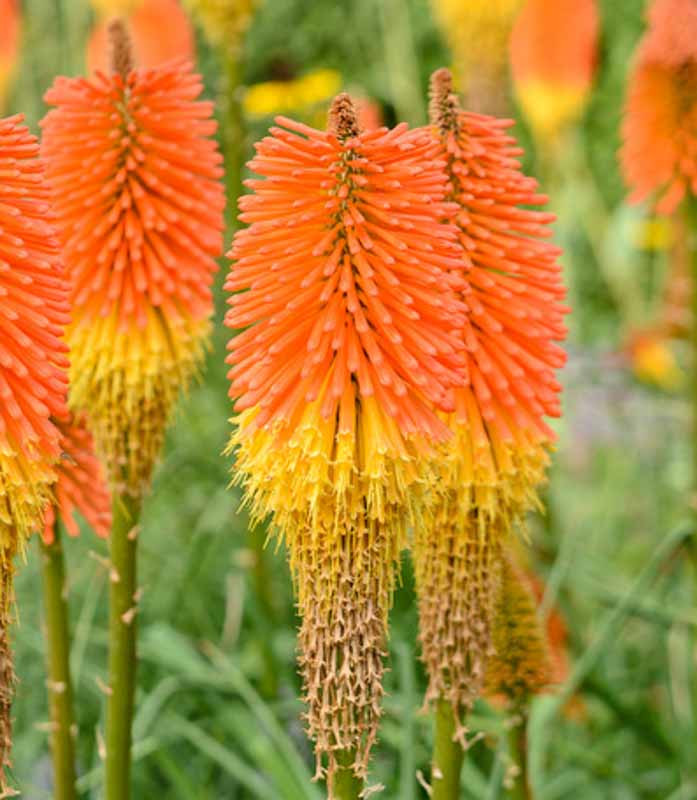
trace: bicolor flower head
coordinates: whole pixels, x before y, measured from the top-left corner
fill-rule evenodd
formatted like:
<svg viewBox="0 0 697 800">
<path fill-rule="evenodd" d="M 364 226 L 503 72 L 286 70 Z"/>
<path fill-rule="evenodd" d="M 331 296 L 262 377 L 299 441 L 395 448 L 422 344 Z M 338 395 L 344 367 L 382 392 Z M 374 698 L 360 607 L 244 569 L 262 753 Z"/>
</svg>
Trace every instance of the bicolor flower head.
<svg viewBox="0 0 697 800">
<path fill-rule="evenodd" d="M 127 21 L 132 43 L 134 61 L 142 69 L 158 67 L 174 60 L 195 60 L 194 30 L 178 0 L 129 0 L 121 3 L 112 1 L 103 3 L 103 15 L 97 22 L 89 38 L 87 48 L 87 66 L 90 73 L 98 71 L 110 74 L 110 64 L 109 20 L 113 14 L 123 14 Z"/>
<path fill-rule="evenodd" d="M 61 454 L 61 434 L 52 419 L 66 417 L 67 363 L 64 329 L 69 320 L 68 287 L 59 258 L 58 241 L 51 221 L 49 196 L 36 138 L 28 132 L 19 115 L 0 120 L 0 325 L 0 563 L 0 794 L 5 787 L 3 772 L 8 763 L 11 740 L 11 704 L 14 679 L 8 633 L 11 611 L 14 556 L 22 550 L 29 535 L 39 528 L 56 478 L 55 466 Z"/>
<path fill-rule="evenodd" d="M 552 145 L 563 130 L 578 120 L 583 112 L 590 92 L 597 61 L 599 22 L 596 0 L 556 0 L 552 3 L 541 0 L 527 0 L 515 23 L 511 38 L 511 66 L 515 90 L 523 111 L 535 134 L 544 146 Z"/>
<path fill-rule="evenodd" d="M 649 27 L 639 46 L 629 84 L 623 127 L 623 143 L 621 159 L 625 179 L 632 192 L 630 199 L 637 203 L 651 197 L 657 198 L 657 212 L 668 214 L 675 210 L 687 193 L 697 192 L 697 4 L 692 0 L 654 0 L 649 16 Z"/>
<path fill-rule="evenodd" d="M 468 107 L 487 113 L 501 112 L 507 107 L 508 61 L 510 33 L 517 14 L 525 0 L 431 0 L 435 16 L 452 53 L 454 68 L 459 85 L 467 99 Z"/>
<path fill-rule="evenodd" d="M 58 242 L 50 217 L 49 196 L 36 138 L 28 132 L 19 116 L 0 120 L 0 165 L 3 177 L 0 190 L 0 338 L 3 344 L 0 358 L 0 542 L 4 558 L 11 557 L 38 526 L 56 478 L 55 465 L 61 453 L 60 432 L 51 419 L 66 416 L 67 348 L 63 341 L 64 328 L 69 321 L 68 288 L 59 259 Z"/>
<path fill-rule="evenodd" d="M 237 234 L 230 254 L 234 262 L 226 287 L 232 294 L 226 325 L 243 330 L 229 342 L 231 391 L 238 413 L 231 445 L 237 449 L 237 471 L 255 519 L 269 514 L 288 543 L 302 617 L 300 646 L 310 728 L 320 758 L 327 753 L 330 776 L 338 749 L 356 753 L 355 770 L 362 775 L 377 730 L 386 616 L 394 583 L 395 565 L 408 523 L 418 517 L 435 443 L 445 441 L 450 433 L 433 408 L 452 408 L 451 386 L 464 379 L 461 339 L 463 303 L 455 296 L 459 252 L 455 227 L 441 221 L 454 210 L 446 200 L 447 179 L 437 143 L 427 130 L 410 131 L 405 124 L 364 133 L 359 129 L 355 107 L 346 94 L 334 99 L 327 133 L 281 117 L 258 148 L 249 168 L 263 178 L 246 182 L 253 193 L 240 199 L 241 220 L 251 225 Z"/>
<path fill-rule="evenodd" d="M 453 434 L 441 458 L 439 485 L 443 492 L 433 511 L 432 523 L 415 530 L 414 559 L 420 602 L 422 648 L 430 679 L 427 700 L 448 697 L 456 708 L 467 707 L 478 693 L 490 644 L 489 627 L 493 572 L 502 539 L 522 513 L 538 505 L 536 486 L 543 481 L 554 436 L 544 417 L 560 415 L 559 391 L 554 371 L 565 363 L 565 355 L 557 343 L 565 335 L 562 279 L 557 259 L 560 251 L 548 241 L 553 214 L 528 208 L 547 201 L 537 190 L 537 182 L 523 174 L 517 159 L 521 152 L 506 131 L 511 122 L 462 111 L 452 89 L 450 72 L 440 69 L 431 80 L 431 120 L 450 182 L 460 249 L 461 298 L 465 306 L 464 348 L 467 370 L 466 385 L 454 390 L 454 412 L 446 418 Z"/>
<path fill-rule="evenodd" d="M 21 12 L 18 0 L 0 0 L 0 18 L 2 22 L 0 29 L 0 112 L 1 114 L 6 104 L 8 94 L 16 68 L 18 59 L 21 35 Z"/>
<path fill-rule="evenodd" d="M 244 36 L 252 21 L 260 0 L 185 0 L 185 4 L 200 23 L 207 38 L 213 45 L 225 48 L 226 52 L 236 55 L 241 48 Z"/>
<path fill-rule="evenodd" d="M 209 331 L 212 308 L 211 285 L 222 243 L 224 197 L 221 183 L 221 157 L 212 136 L 216 128 L 211 103 L 198 101 L 202 80 L 184 64 L 176 63 L 154 69 L 135 69 L 124 27 L 114 24 L 113 72 L 93 78 L 58 78 L 45 97 L 54 107 L 43 120 L 43 147 L 71 289 L 73 319 L 67 335 L 71 353 L 71 407 L 88 412 L 89 424 L 113 485 L 138 496 L 148 485 L 152 467 L 161 449 L 165 428 L 180 390 L 186 387 L 200 365 Z"/>
<path fill-rule="evenodd" d="M 100 538 L 107 538 L 111 527 L 111 500 L 103 467 L 95 454 L 93 439 L 86 426 L 84 418 L 76 418 L 71 415 L 70 419 L 56 423 L 61 433 L 61 456 L 56 469 L 58 478 L 54 488 L 54 501 L 47 507 L 44 518 L 43 538 L 48 545 L 54 541 L 54 530 L 57 520 L 61 522 L 70 536 L 78 536 L 79 527 L 74 515 L 77 510 Z"/>
</svg>

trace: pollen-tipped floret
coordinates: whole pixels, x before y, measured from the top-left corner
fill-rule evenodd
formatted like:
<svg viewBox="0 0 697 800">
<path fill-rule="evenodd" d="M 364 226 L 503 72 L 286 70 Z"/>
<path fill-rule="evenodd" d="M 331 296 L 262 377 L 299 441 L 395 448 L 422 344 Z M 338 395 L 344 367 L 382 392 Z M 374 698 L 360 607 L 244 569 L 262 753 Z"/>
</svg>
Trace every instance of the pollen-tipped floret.
<svg viewBox="0 0 697 800">
<path fill-rule="evenodd" d="M 543 145 L 550 145 L 567 125 L 576 121 L 582 113 L 589 94 L 596 64 L 599 22 L 596 0 L 555 0 L 552 4 L 546 0 L 528 0 L 515 22 L 511 38 L 511 65 L 516 93 L 526 117 Z"/>
<path fill-rule="evenodd" d="M 354 106 L 344 94 L 333 103 L 328 133 L 280 117 L 249 167 L 264 178 L 246 182 L 255 193 L 240 200 L 241 218 L 251 226 L 236 235 L 231 255 L 235 262 L 226 286 L 232 293 L 226 325 L 246 329 L 230 341 L 231 389 L 239 414 L 231 445 L 237 448 L 237 471 L 256 519 L 269 513 L 287 541 L 303 620 L 300 642 L 310 733 L 317 741 L 318 756 L 328 753 L 331 774 L 337 749 L 356 753 L 355 770 L 362 775 L 378 722 L 386 615 L 394 582 L 395 564 L 409 522 L 418 517 L 434 444 L 448 437 L 448 429 L 433 411 L 433 406 L 449 407 L 449 388 L 464 377 L 461 349 L 462 306 L 452 288 L 459 263 L 455 228 L 440 221 L 453 211 L 445 199 L 447 181 L 436 143 L 428 131 L 409 131 L 406 125 L 364 133 L 359 131 Z"/>
<path fill-rule="evenodd" d="M 113 484 L 138 495 L 147 486 L 152 466 L 161 448 L 165 427 L 180 389 L 185 388 L 200 363 L 209 331 L 212 302 L 210 287 L 221 250 L 224 205 L 221 158 L 211 137 L 216 128 L 210 103 L 197 100 L 202 87 L 200 78 L 183 63 L 93 78 L 58 78 L 45 99 L 56 108 L 45 117 L 43 147 L 72 291 L 73 319 L 67 335 L 71 350 L 71 407 L 89 412 L 90 425 Z M 129 43 L 114 29 L 115 65 L 129 63 L 122 53 Z"/>
<path fill-rule="evenodd" d="M 688 192 L 697 192 L 697 5 L 691 0 L 656 0 L 651 9 L 648 30 L 640 44 L 629 84 L 623 128 L 623 142 L 621 161 L 626 181 L 632 191 L 631 199 L 637 203 L 653 195 L 658 199 L 657 210 L 661 213 L 672 213 Z"/>
<path fill-rule="evenodd" d="M 460 242 L 461 298 L 465 306 L 464 343 L 468 378 L 464 387 L 455 389 L 455 411 L 446 418 L 453 433 L 439 464 L 441 492 L 430 524 L 415 530 L 414 559 L 420 601 L 422 654 L 430 670 L 427 698 L 448 697 L 456 709 L 469 706 L 478 692 L 490 643 L 489 625 L 494 569 L 504 537 L 523 512 L 538 505 L 536 486 L 543 481 L 553 434 L 544 421 L 545 416 L 559 416 L 559 388 L 554 371 L 566 361 L 563 351 L 554 342 L 564 337 L 561 272 L 557 260 L 560 251 L 547 241 L 552 214 L 521 207 L 544 204 L 546 198 L 538 194 L 536 182 L 522 173 L 517 158 L 521 152 L 506 131 L 511 123 L 462 111 L 452 91 L 450 73 L 440 69 L 432 79 L 431 114 L 457 208 L 454 218 Z"/>
<path fill-rule="evenodd" d="M 70 536 L 78 536 L 79 527 L 74 515 L 77 510 L 99 537 L 107 538 L 111 525 L 111 500 L 103 468 L 94 451 L 93 439 L 85 424 L 85 419 L 71 416 L 68 420 L 55 422 L 61 433 L 61 456 L 56 469 L 58 478 L 54 488 L 54 502 L 49 505 L 45 512 L 43 538 L 48 545 L 54 541 L 56 523 L 59 519 Z"/>
</svg>

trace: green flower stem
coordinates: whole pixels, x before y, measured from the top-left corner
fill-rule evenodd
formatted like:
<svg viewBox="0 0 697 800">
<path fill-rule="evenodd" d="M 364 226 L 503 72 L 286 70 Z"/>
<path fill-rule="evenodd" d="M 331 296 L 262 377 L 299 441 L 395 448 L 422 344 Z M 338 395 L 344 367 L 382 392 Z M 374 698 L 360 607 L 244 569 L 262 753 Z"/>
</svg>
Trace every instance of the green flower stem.
<svg viewBox="0 0 697 800">
<path fill-rule="evenodd" d="M 513 721 L 508 735 L 509 741 L 509 754 L 515 766 L 518 770 L 514 777 L 514 781 L 507 795 L 510 800 L 532 800 L 533 796 L 531 790 L 528 772 L 527 745 L 527 703 L 521 703 L 514 712 Z"/>
<path fill-rule="evenodd" d="M 263 663 L 263 672 L 260 684 L 261 695 L 268 699 L 277 697 L 279 688 L 278 679 L 280 672 L 274 653 L 272 641 L 277 622 L 277 615 L 272 596 L 273 582 L 269 567 L 269 555 L 265 546 L 265 531 L 257 529 L 250 531 L 252 543 L 254 561 L 252 570 L 253 588 L 263 615 L 262 625 L 264 634 L 259 644 Z"/>
<path fill-rule="evenodd" d="M 690 327 L 691 360 L 690 385 L 692 412 L 691 426 L 692 446 L 692 469 L 690 507 L 691 520 L 693 525 L 697 524 L 697 198 L 689 191 L 684 203 L 684 232 L 689 260 L 692 283 L 692 317 Z M 693 603 L 697 597 L 697 536 L 693 535 L 688 544 L 688 554 L 690 559 L 693 584 Z M 697 714 L 697 672 L 693 666 L 692 683 L 692 704 L 693 714 Z"/>
<path fill-rule="evenodd" d="M 455 717 L 450 703 L 440 698 L 435 709 L 435 736 L 431 776 L 432 800 L 458 800 L 459 796 L 460 776 L 464 760 L 464 751 L 459 742 L 455 739 L 456 725 Z"/>
<path fill-rule="evenodd" d="M 243 179 L 244 156 L 246 133 L 244 116 L 240 99 L 240 90 L 242 71 L 241 58 L 235 47 L 232 52 L 224 54 L 225 68 L 225 120 L 223 134 L 228 213 L 233 228 L 237 228 L 237 200 L 244 192 Z"/>
<path fill-rule="evenodd" d="M 128 800 L 130 795 L 131 733 L 134 703 L 136 664 L 136 615 L 137 609 L 136 574 L 137 527 L 140 514 L 140 499 L 127 495 L 114 495 L 112 510 L 113 517 L 110 541 L 110 556 L 111 566 L 109 600 L 109 693 L 107 702 L 106 727 L 106 800 Z"/>
<path fill-rule="evenodd" d="M 337 754 L 337 761 L 339 765 L 331 780 L 329 797 L 333 800 L 358 800 L 363 790 L 363 780 L 355 775 L 352 766 L 355 760 L 355 754 L 351 751 L 342 751 Z"/>
<path fill-rule="evenodd" d="M 61 539 L 60 525 L 56 523 L 54 527 L 54 541 L 47 545 L 40 536 L 42 582 L 45 616 L 48 678 L 47 682 L 51 725 L 50 737 L 54 777 L 54 800 L 74 800 L 77 796 L 75 786 L 75 728 L 73 706 L 73 697 L 69 661 L 70 644 L 67 601 L 66 597 L 64 561 Z"/>
</svg>

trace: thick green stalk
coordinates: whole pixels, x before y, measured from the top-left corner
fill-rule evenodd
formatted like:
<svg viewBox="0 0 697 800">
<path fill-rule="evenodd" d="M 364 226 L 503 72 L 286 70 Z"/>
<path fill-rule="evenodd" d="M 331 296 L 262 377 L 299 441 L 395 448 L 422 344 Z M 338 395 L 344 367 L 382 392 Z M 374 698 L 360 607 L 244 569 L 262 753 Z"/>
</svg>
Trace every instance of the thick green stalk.
<svg viewBox="0 0 697 800">
<path fill-rule="evenodd" d="M 527 746 L 527 703 L 519 705 L 514 714 L 514 722 L 509 731 L 509 754 L 514 764 L 519 770 L 515 776 L 513 784 L 507 794 L 508 800 L 532 800 L 533 796 L 530 786 L 528 771 Z"/>
<path fill-rule="evenodd" d="M 692 291 L 690 335 L 691 353 L 692 360 L 690 376 L 691 406 L 692 410 L 692 462 L 691 495 L 689 503 L 693 526 L 697 523 L 697 198 L 690 191 L 684 203 L 684 231 L 692 281 Z M 693 584 L 693 602 L 697 601 L 697 535 L 693 535 L 688 544 Z M 697 672 L 693 665 L 692 684 L 692 701 L 693 717 L 697 712 Z"/>
<path fill-rule="evenodd" d="M 272 643 L 273 635 L 277 623 L 275 607 L 272 596 L 273 583 L 269 568 L 268 553 L 265 547 L 265 531 L 256 528 L 250 534 L 252 541 L 254 563 L 252 573 L 254 590 L 263 615 L 263 635 L 259 644 L 263 663 L 263 672 L 260 684 L 260 689 L 263 696 L 268 699 L 275 698 L 278 694 L 278 679 L 279 671 L 274 654 Z"/>
<path fill-rule="evenodd" d="M 140 500 L 126 494 L 122 495 L 115 494 L 112 509 L 113 518 L 110 542 L 110 562 L 111 566 L 109 600 L 109 693 L 107 703 L 106 728 L 106 800 L 128 800 L 130 795 L 131 733 L 135 688 L 136 660 L 136 613 L 137 609 L 136 580 L 137 527 L 140 514 Z"/>
<path fill-rule="evenodd" d="M 358 800 L 363 790 L 363 780 L 356 776 L 353 770 L 353 766 L 355 759 L 355 754 L 350 751 L 342 751 L 337 754 L 337 760 L 339 767 L 330 779 L 330 788 L 329 797 L 333 800 Z"/>
<path fill-rule="evenodd" d="M 435 736 L 431 776 L 432 800 L 457 800 L 460 796 L 460 776 L 464 759 L 464 751 L 459 742 L 455 739 L 456 721 L 451 704 L 441 698 L 437 704 L 435 711 Z"/>
<path fill-rule="evenodd" d="M 226 110 L 223 134 L 225 167 L 227 190 L 228 213 L 233 228 L 237 228 L 237 200 L 244 192 L 243 179 L 246 134 L 244 117 L 239 94 L 242 71 L 241 57 L 236 47 L 232 51 L 223 55 L 225 63 L 225 102 L 223 106 Z"/>
<path fill-rule="evenodd" d="M 75 786 L 75 728 L 73 706 L 73 696 L 69 662 L 70 644 L 64 561 L 61 539 L 60 526 L 57 522 L 54 526 L 54 538 L 52 544 L 46 544 L 40 536 L 42 582 L 45 617 L 48 678 L 47 682 L 51 725 L 50 737 L 54 777 L 54 800 L 74 800 L 77 796 Z"/>
</svg>

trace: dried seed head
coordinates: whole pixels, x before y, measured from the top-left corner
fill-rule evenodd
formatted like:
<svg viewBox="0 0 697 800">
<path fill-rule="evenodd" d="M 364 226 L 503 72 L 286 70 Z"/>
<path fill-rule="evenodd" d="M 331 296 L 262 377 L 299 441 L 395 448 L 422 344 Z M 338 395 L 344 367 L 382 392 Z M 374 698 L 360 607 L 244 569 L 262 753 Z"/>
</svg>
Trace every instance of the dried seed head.
<svg viewBox="0 0 697 800">
<path fill-rule="evenodd" d="M 492 634 L 494 653 L 486 667 L 486 691 L 490 694 L 503 694 L 514 703 L 519 703 L 549 686 L 552 680 L 552 668 L 545 634 L 539 620 L 534 593 L 526 576 L 514 562 L 510 554 L 506 554 L 501 563 L 501 580 L 495 607 Z"/>
<path fill-rule="evenodd" d="M 350 96 L 346 93 L 341 93 L 334 98 L 329 111 L 328 131 L 333 134 L 342 142 L 348 139 L 357 137 L 360 133 L 357 110 Z"/>
<path fill-rule="evenodd" d="M 481 691 L 486 663 L 492 654 L 491 635 L 491 622 L 498 581 L 498 566 L 503 538 L 507 535 L 507 526 L 501 517 L 483 527 L 478 510 L 472 508 L 463 525 L 460 496 L 451 491 L 448 497 L 437 504 L 429 526 L 415 530 L 414 563 L 419 605 L 419 636 L 423 661 L 427 669 L 428 683 L 425 699 L 428 705 L 442 699 L 450 703 L 457 719 L 469 710 Z"/>
<path fill-rule="evenodd" d="M 115 18 L 109 22 L 107 31 L 109 44 L 110 63 L 111 71 L 119 75 L 125 82 L 134 67 L 133 50 L 131 38 L 124 20 L 120 18 Z"/>
</svg>

